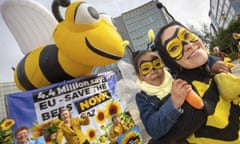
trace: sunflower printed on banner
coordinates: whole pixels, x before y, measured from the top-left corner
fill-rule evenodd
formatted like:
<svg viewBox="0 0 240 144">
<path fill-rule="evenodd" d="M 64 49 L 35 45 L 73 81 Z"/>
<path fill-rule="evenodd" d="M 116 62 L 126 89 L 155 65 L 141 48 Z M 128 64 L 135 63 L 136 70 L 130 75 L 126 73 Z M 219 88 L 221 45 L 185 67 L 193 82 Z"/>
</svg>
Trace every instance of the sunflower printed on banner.
<svg viewBox="0 0 240 144">
<path fill-rule="evenodd" d="M 118 137 L 118 143 L 123 144 L 144 144 L 143 140 L 140 134 L 140 130 L 139 126 L 135 126 L 135 127 L 131 129 L 127 132 Z"/>
<path fill-rule="evenodd" d="M 16 122 L 12 119 L 2 119 L 0 122 L 0 143 L 3 144 L 13 144 L 14 142 L 14 140 L 12 128 L 15 123 Z"/>
</svg>

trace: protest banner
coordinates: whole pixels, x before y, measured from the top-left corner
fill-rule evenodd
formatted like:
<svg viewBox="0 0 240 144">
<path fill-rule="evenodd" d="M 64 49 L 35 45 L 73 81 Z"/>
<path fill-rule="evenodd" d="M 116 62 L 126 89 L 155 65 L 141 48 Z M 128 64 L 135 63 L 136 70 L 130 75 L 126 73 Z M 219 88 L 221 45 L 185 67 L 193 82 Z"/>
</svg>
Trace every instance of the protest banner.
<svg viewBox="0 0 240 144">
<path fill-rule="evenodd" d="M 115 88 L 117 81 L 117 77 L 115 73 L 111 71 L 99 74 L 82 77 L 67 81 L 61 82 L 37 89 L 19 93 L 11 94 L 6 97 L 8 113 L 10 118 L 14 119 L 16 123 L 13 129 L 23 125 L 32 129 L 32 137 L 36 138 L 42 135 L 44 136 L 47 142 L 54 141 L 51 134 L 56 134 L 57 129 L 56 127 L 59 120 L 57 119 L 60 111 L 65 108 L 71 110 L 73 117 L 81 116 L 81 112 L 86 112 L 90 118 L 90 124 L 82 127 L 83 132 L 87 135 L 91 143 L 103 143 L 107 144 L 110 143 L 109 130 L 112 125 L 111 116 L 115 114 L 119 114 L 122 122 L 130 128 L 134 128 L 135 124 L 125 104 L 121 100 L 120 96 L 116 95 Z"/>
</svg>

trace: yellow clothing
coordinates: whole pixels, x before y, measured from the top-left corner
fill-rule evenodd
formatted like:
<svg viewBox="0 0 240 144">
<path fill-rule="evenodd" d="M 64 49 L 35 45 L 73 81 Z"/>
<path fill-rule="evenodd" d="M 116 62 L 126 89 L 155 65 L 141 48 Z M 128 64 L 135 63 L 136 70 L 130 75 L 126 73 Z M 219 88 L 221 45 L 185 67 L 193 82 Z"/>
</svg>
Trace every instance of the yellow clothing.
<svg viewBox="0 0 240 144">
<path fill-rule="evenodd" d="M 239 98 L 240 92 L 240 77 L 232 74 L 230 73 L 220 73 L 215 76 L 215 78 L 214 78 L 217 84 L 220 95 L 222 96 L 224 100 L 231 101 L 235 104 L 238 105 L 240 104 L 240 96 Z"/>
<path fill-rule="evenodd" d="M 239 40 L 240 38 L 240 33 L 237 33 L 234 38 L 234 39 Z"/>
<path fill-rule="evenodd" d="M 87 138 L 83 133 L 80 126 L 83 125 L 87 125 L 91 122 L 90 121 L 88 117 L 84 119 L 80 118 L 71 118 L 70 122 L 71 120 L 72 127 L 67 126 L 63 121 L 58 125 L 57 140 L 58 144 L 62 144 L 62 136 L 64 136 L 66 140 L 66 144 L 83 144 L 84 141 L 88 139 Z"/>
<path fill-rule="evenodd" d="M 218 99 L 216 96 L 215 101 L 212 97 L 211 105 L 205 102 L 206 111 L 208 108 L 209 113 L 207 119 L 206 124 L 199 129 L 192 135 L 187 139 L 188 142 L 194 144 L 240 144 L 240 132 L 238 124 L 239 120 L 239 116 L 238 109 L 239 99 L 238 95 L 240 94 L 240 81 L 239 77 L 237 77 L 231 74 L 223 73 L 215 75 L 214 79 L 219 93 L 215 93 L 219 95 Z M 208 84 L 198 81 L 192 81 L 193 85 L 197 90 L 201 97 L 207 97 L 207 93 L 210 93 L 214 83 L 212 79 Z M 235 105 L 231 102 L 236 102 Z M 210 108 L 212 104 L 214 107 Z"/>
<path fill-rule="evenodd" d="M 240 33 L 235 33 L 235 36 L 234 34 L 233 38 L 238 41 L 238 45 L 240 46 Z"/>
<path fill-rule="evenodd" d="M 111 144 L 116 144 L 117 142 L 117 140 L 118 136 L 129 130 L 130 129 L 121 123 L 116 124 L 118 125 L 113 125 L 110 130 L 110 134 Z"/>
<path fill-rule="evenodd" d="M 161 100 L 165 97 L 170 93 L 171 93 L 173 79 L 171 75 L 168 71 L 164 69 L 164 79 L 161 85 L 160 86 L 156 86 L 149 84 L 148 83 L 137 78 L 137 81 L 136 82 L 138 87 L 148 95 L 151 96 L 156 96 Z"/>
</svg>

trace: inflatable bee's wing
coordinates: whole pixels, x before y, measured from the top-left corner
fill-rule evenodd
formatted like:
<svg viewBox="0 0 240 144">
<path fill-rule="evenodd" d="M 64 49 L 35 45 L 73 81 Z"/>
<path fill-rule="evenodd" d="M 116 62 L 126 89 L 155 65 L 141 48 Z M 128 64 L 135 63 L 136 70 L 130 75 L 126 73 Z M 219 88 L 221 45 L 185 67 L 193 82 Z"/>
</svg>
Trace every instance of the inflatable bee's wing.
<svg viewBox="0 0 240 144">
<path fill-rule="evenodd" d="M 43 45 L 49 44 L 53 43 L 52 36 L 53 31 L 57 24 L 58 23 L 54 16 L 44 7 L 40 4 L 33 0 L 5 0 L 1 6 L 1 13 L 4 20 L 13 35 L 19 46 L 24 55 L 25 54 L 26 54 L 34 49 L 35 49 Z"/>
</svg>

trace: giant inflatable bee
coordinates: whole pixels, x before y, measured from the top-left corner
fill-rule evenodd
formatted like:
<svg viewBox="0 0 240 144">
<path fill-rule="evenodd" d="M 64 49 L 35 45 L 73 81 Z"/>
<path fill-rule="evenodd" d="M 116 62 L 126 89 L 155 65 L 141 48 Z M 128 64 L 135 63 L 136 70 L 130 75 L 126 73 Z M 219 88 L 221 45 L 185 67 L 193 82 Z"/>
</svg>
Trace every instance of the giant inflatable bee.
<svg viewBox="0 0 240 144">
<path fill-rule="evenodd" d="M 127 41 L 123 41 L 120 35 L 116 30 L 116 28 L 108 17 L 104 14 L 102 15 L 97 12 L 95 8 L 83 1 L 78 1 L 72 3 L 67 6 L 65 14 L 65 19 L 56 26 L 53 33 L 54 44 L 43 46 L 33 50 L 26 55 L 18 64 L 14 73 L 14 80 L 19 89 L 23 90 L 30 90 L 38 88 L 62 81 L 72 79 L 77 77 L 89 75 L 95 66 L 102 66 L 111 64 L 121 59 L 124 55 L 125 46 L 129 43 Z"/>
</svg>

